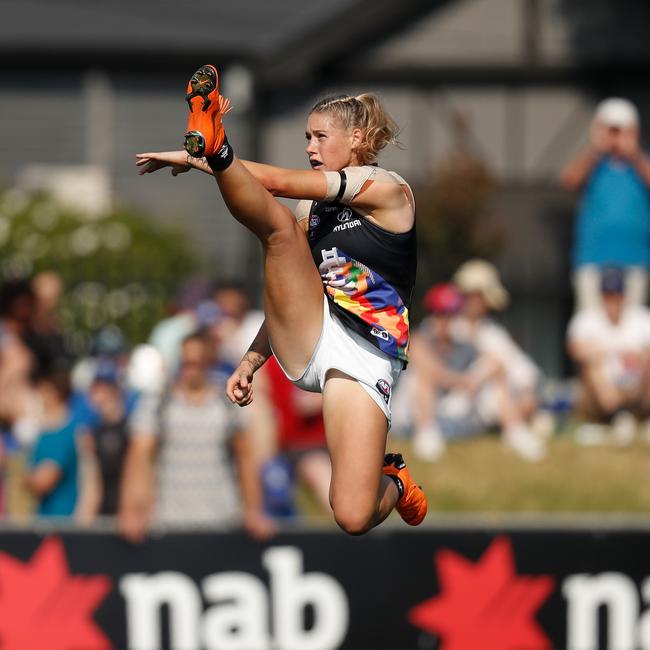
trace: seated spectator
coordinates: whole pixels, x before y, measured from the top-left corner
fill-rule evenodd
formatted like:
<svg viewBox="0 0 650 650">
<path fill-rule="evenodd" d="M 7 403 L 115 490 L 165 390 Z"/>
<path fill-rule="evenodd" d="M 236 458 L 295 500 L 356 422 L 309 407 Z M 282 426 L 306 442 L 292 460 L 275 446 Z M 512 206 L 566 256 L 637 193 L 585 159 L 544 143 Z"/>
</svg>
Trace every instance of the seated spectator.
<svg viewBox="0 0 650 650">
<path fill-rule="evenodd" d="M 504 442 L 523 457 L 532 461 L 541 459 L 545 454 L 545 443 L 533 433 L 528 425 L 538 406 L 536 391 L 540 376 L 539 369 L 514 341 L 505 328 L 490 318 L 490 312 L 504 310 L 509 302 L 509 295 L 501 283 L 496 266 L 482 260 L 470 260 L 461 266 L 454 276 L 454 282 L 463 295 L 464 303 L 462 314 L 453 322 L 453 334 L 457 339 L 474 344 L 480 356 L 492 362 L 494 376 L 500 380 L 493 383 L 491 389 L 500 394 L 499 399 L 489 399 L 484 392 L 485 408 L 491 406 L 492 413 L 485 413 L 486 417 L 502 429 Z"/>
<path fill-rule="evenodd" d="M 34 380 L 34 389 L 41 406 L 40 429 L 31 453 L 30 469 L 24 480 L 25 485 L 38 501 L 37 513 L 41 516 L 70 516 L 74 514 L 78 502 L 79 462 L 75 421 L 71 418 L 67 403 L 71 393 L 68 372 L 56 369 L 38 372 Z"/>
<path fill-rule="evenodd" d="M 442 284 L 432 287 L 425 296 L 424 305 L 428 315 L 414 334 L 412 344 L 412 380 L 410 385 L 413 395 L 412 406 L 415 418 L 414 451 L 422 460 L 435 461 L 444 453 L 447 441 L 481 434 L 494 427 L 502 429 L 504 442 L 526 460 L 539 460 L 543 451 L 542 444 L 527 427 L 512 403 L 503 366 L 494 356 L 481 353 L 472 342 L 459 337 L 454 333 L 456 321 L 463 307 L 463 297 L 453 285 Z"/>
<path fill-rule="evenodd" d="M 463 303 L 462 294 L 451 284 L 438 284 L 431 288 L 424 297 L 424 307 L 429 314 L 414 333 L 411 350 L 413 381 L 410 386 L 413 393 L 412 405 L 415 424 L 413 443 L 415 452 L 422 460 L 435 461 L 444 451 L 446 438 L 464 437 L 481 433 L 486 429 L 477 411 L 474 396 L 472 370 L 478 366 L 479 353 L 473 344 L 453 337 L 451 331 L 452 319 L 459 314 Z"/>
<path fill-rule="evenodd" d="M 272 468 L 289 474 L 287 502 L 284 507 L 276 492 L 267 502 L 274 502 L 269 505 L 269 514 L 275 514 L 279 510 L 289 513 L 293 511 L 291 500 L 291 480 L 294 476 L 298 481 L 306 486 L 324 512 L 330 512 L 329 492 L 331 476 L 331 463 L 326 447 L 324 424 L 322 414 L 322 396 L 318 393 L 312 393 L 301 390 L 289 381 L 273 356 L 264 366 L 264 380 L 259 386 L 265 388 L 276 414 L 278 457 L 269 461 L 266 467 L 267 471 Z M 271 486 L 266 486 L 267 497 L 273 491 Z"/>
<path fill-rule="evenodd" d="M 273 524 L 262 513 L 258 466 L 250 449 L 248 436 L 238 422 L 239 409 L 227 402 L 224 392 L 209 381 L 209 366 L 212 357 L 208 340 L 201 334 L 192 334 L 182 344 L 178 376 L 169 391 L 158 396 L 154 393 L 141 396 L 130 420 L 130 437 L 125 463 L 118 517 L 120 530 L 127 539 L 141 542 L 153 523 L 164 526 L 188 527 L 205 526 L 243 522 L 250 533 L 264 538 L 273 532 Z M 230 453 L 234 456 L 235 468 Z"/>
<path fill-rule="evenodd" d="M 601 284 L 602 308 L 596 307 L 578 312 L 569 323 L 567 341 L 569 354 L 579 367 L 581 384 L 581 397 L 579 407 L 584 417 L 591 422 L 612 422 L 615 440 L 623 445 L 629 442 L 634 438 L 636 426 L 635 417 L 647 417 L 650 413 L 648 374 L 650 353 L 650 310 L 641 306 L 626 305 L 624 296 L 625 288 L 625 275 L 623 269 L 609 268 L 603 272 Z"/>
<path fill-rule="evenodd" d="M 650 259 L 650 158 L 641 148 L 639 137 L 639 115 L 635 106 L 627 100 L 620 98 L 608 98 L 598 105 L 591 126 L 589 146 L 566 164 L 560 179 L 565 188 L 581 194 L 578 207 L 572 256 L 576 311 L 599 306 L 599 286 L 602 269 L 611 265 L 627 268 L 626 299 L 630 304 L 644 304 L 647 298 L 648 274 Z"/>
</svg>

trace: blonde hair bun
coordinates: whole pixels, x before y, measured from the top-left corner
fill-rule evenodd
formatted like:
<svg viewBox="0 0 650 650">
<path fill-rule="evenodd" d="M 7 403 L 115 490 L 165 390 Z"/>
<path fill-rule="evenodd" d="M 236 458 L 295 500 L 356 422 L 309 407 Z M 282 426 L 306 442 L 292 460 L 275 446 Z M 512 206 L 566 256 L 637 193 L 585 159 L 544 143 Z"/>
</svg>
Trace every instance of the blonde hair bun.
<svg viewBox="0 0 650 650">
<path fill-rule="evenodd" d="M 345 130 L 356 128 L 362 129 L 364 135 L 362 142 L 357 152 L 361 164 L 368 164 L 375 161 L 379 152 L 386 146 L 390 144 L 397 144 L 398 126 L 390 115 L 383 107 L 377 95 L 373 93 L 365 93 L 355 97 L 343 94 L 326 97 L 315 104 L 310 113 L 327 113 L 333 116 Z"/>
</svg>

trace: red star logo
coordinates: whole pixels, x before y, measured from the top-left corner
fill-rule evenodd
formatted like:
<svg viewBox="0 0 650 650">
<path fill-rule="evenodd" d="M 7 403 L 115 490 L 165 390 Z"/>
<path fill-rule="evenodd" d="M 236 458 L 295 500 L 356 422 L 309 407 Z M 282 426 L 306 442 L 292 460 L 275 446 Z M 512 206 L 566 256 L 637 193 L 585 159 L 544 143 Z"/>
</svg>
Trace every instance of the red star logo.
<svg viewBox="0 0 650 650">
<path fill-rule="evenodd" d="M 5 553 L 0 553 L 0 647 L 4 650 L 22 650 L 44 648 L 51 650 L 110 650 L 113 646 L 93 621 L 92 613 L 110 590 L 110 580 L 105 576 L 92 576 L 70 575 L 63 545 L 60 539 L 51 538 L 44 541 L 26 564 Z"/>
<path fill-rule="evenodd" d="M 442 638 L 441 650 L 550 650 L 552 645 L 533 616 L 548 597 L 555 585 L 552 576 L 517 576 L 510 539 L 502 537 L 495 539 L 476 564 L 449 550 L 444 550 L 436 554 L 435 561 L 442 593 L 413 607 L 407 617 L 412 624 Z"/>
</svg>

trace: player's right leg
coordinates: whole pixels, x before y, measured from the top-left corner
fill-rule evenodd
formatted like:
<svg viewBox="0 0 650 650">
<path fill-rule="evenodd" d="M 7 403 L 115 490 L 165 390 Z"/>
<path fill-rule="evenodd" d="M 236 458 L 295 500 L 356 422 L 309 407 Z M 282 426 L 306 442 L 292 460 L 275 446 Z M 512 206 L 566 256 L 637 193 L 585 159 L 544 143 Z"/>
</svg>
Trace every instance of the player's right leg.
<svg viewBox="0 0 650 650">
<path fill-rule="evenodd" d="M 330 500 L 336 521 L 343 530 L 354 535 L 362 534 L 381 523 L 395 507 L 404 520 L 411 525 L 419 525 L 426 515 L 426 498 L 421 488 L 415 484 L 399 454 L 385 454 L 388 425 L 385 414 L 357 381 L 344 373 L 331 369 L 327 374 L 323 396 L 323 415 L 325 420 L 327 441 L 332 465 L 332 479 L 330 491 Z"/>
<path fill-rule="evenodd" d="M 332 471 L 330 457 L 326 450 L 322 449 L 317 449 L 306 453 L 297 461 L 296 468 L 296 472 L 297 478 L 307 486 L 314 496 L 326 513 L 331 505 L 329 496 Z"/>
<path fill-rule="evenodd" d="M 231 214 L 258 237 L 263 246 L 265 282 L 264 294 L 266 323 L 273 349 L 285 370 L 293 376 L 300 376 L 308 364 L 321 334 L 323 314 L 323 287 L 304 233 L 289 210 L 274 198 L 237 158 L 233 156 L 231 164 L 219 171 L 211 165 L 222 196 Z M 212 160 L 229 154 L 222 125 L 217 73 L 213 66 L 203 66 L 193 76 L 189 83 L 187 96 L 190 107 L 190 118 L 186 140 L 186 150 L 193 156 L 206 156 Z"/>
</svg>

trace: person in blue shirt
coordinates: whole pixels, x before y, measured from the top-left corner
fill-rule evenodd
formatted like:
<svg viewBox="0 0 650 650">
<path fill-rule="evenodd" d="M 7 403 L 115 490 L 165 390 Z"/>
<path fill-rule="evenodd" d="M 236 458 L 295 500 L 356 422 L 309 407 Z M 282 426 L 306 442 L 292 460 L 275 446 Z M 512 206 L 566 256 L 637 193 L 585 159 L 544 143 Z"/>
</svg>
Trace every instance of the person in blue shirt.
<svg viewBox="0 0 650 650">
<path fill-rule="evenodd" d="M 25 479 L 26 488 L 38 499 L 37 515 L 42 516 L 73 516 L 78 500 L 79 463 L 76 432 L 77 424 L 68 407 L 70 392 L 69 374 L 64 370 L 54 369 L 40 372 L 34 379 L 34 387 L 42 405 L 43 416 L 40 431 L 32 451 L 30 461 L 30 468 Z"/>
<path fill-rule="evenodd" d="M 561 176 L 562 185 L 569 190 L 581 192 L 575 228 L 573 253 L 572 257 L 576 303 L 576 311 L 601 306 L 600 286 L 602 269 L 613 266 L 626 269 L 626 303 L 631 304 L 643 304 L 646 300 L 650 259 L 650 158 L 641 150 L 639 142 L 639 119 L 637 110 L 631 102 L 620 98 L 609 98 L 599 104 L 592 122 L 589 146 L 565 166 Z"/>
</svg>

